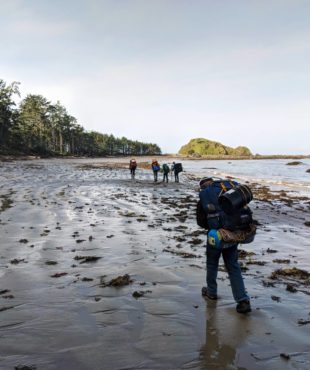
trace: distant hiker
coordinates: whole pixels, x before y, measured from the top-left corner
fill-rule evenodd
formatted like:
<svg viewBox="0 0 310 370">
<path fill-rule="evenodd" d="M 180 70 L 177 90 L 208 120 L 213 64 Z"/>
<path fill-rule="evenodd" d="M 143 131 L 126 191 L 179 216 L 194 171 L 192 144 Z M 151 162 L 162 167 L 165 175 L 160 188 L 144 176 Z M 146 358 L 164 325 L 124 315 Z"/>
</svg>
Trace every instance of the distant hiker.
<svg viewBox="0 0 310 370">
<path fill-rule="evenodd" d="M 135 178 L 135 172 L 137 167 L 137 163 L 135 159 L 131 159 L 129 165 L 129 167 L 132 180 L 133 179 Z"/>
<path fill-rule="evenodd" d="M 168 165 L 167 164 L 163 164 L 162 168 L 163 172 L 163 182 L 165 182 L 165 180 L 168 184 L 169 178 L 168 180 L 168 175 L 170 171 L 170 169 Z"/>
<path fill-rule="evenodd" d="M 157 182 L 158 180 L 158 173 L 160 169 L 160 166 L 157 160 L 154 159 L 152 162 L 152 167 L 154 178 L 154 182 Z"/>
<path fill-rule="evenodd" d="M 214 180 L 211 178 L 203 178 L 199 184 L 200 187 L 199 200 L 197 204 L 197 224 L 207 230 L 207 287 L 202 287 L 202 295 L 212 300 L 217 300 L 217 275 L 220 256 L 222 255 L 229 276 L 231 288 L 234 298 L 237 303 L 236 309 L 238 313 L 247 313 L 251 311 L 250 299 L 245 288 L 240 266 L 238 262 L 238 252 L 237 248 L 239 243 L 249 243 L 253 241 L 257 227 L 253 223 L 252 212 L 247 205 L 253 198 L 251 191 L 247 186 L 241 185 L 234 181 L 222 180 Z"/>
<path fill-rule="evenodd" d="M 175 182 L 179 182 L 179 173 L 183 171 L 183 168 L 181 163 L 177 163 L 173 162 L 171 170 L 174 172 L 175 180 Z"/>
</svg>

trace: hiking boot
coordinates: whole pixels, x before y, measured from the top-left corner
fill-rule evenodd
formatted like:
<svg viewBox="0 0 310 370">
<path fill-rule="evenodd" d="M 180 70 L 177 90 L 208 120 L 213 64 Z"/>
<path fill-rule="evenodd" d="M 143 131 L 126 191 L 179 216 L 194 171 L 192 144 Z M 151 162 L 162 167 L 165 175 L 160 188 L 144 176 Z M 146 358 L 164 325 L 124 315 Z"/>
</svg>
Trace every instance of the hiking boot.
<svg viewBox="0 0 310 370">
<path fill-rule="evenodd" d="M 251 312 L 251 308 L 250 301 L 248 300 L 243 300 L 238 303 L 236 307 L 236 311 L 239 313 L 245 314 L 246 313 Z"/>
<path fill-rule="evenodd" d="M 215 295 L 208 292 L 208 288 L 207 287 L 203 287 L 201 291 L 202 296 L 205 297 L 206 297 L 212 300 L 217 300 L 218 298 L 216 294 Z"/>
</svg>

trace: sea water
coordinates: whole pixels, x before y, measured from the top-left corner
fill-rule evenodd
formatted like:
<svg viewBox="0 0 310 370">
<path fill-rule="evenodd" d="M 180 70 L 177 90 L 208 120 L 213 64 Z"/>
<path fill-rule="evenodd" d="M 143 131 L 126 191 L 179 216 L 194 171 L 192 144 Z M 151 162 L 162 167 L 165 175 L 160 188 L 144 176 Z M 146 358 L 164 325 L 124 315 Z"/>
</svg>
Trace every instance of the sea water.
<svg viewBox="0 0 310 370">
<path fill-rule="evenodd" d="M 263 185 L 267 185 L 274 189 L 283 189 L 287 191 L 294 191 L 301 195 L 310 196 L 310 174 L 306 171 L 310 169 L 310 158 L 298 160 L 301 163 L 297 165 L 287 165 L 289 163 L 297 160 L 284 159 L 245 160 L 198 160 L 184 161 L 183 166 L 184 170 L 190 172 L 199 177 L 207 177 L 205 176 L 225 178 L 227 175 L 237 180 L 244 182 L 257 182 Z"/>
</svg>

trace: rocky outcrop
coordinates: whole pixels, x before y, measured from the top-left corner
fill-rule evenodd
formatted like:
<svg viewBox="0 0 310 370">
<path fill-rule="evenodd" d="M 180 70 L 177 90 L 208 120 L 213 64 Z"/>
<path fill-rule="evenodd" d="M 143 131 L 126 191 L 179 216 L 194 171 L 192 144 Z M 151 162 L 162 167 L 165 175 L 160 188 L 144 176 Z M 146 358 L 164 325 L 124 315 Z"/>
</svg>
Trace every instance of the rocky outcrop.
<svg viewBox="0 0 310 370">
<path fill-rule="evenodd" d="M 202 138 L 198 138 L 194 139 L 191 139 L 189 143 L 181 147 L 178 153 L 182 155 L 198 156 L 211 155 L 216 155 L 223 156 L 227 155 L 234 156 L 251 156 L 252 154 L 248 148 L 244 146 L 238 146 L 237 148 L 233 148 L 229 147 L 217 142 Z"/>
</svg>

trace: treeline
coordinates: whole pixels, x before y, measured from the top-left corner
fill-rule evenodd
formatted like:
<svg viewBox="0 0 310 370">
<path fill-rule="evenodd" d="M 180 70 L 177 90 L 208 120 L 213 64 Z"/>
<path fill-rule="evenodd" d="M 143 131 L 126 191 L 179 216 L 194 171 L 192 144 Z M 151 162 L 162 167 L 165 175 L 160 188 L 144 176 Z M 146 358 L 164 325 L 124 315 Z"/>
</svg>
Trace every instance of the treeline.
<svg viewBox="0 0 310 370">
<path fill-rule="evenodd" d="M 17 107 L 13 98 L 20 96 L 19 83 L 15 82 L 8 84 L 0 78 L 0 154 L 23 154 L 46 155 L 102 156 L 131 155 L 156 155 L 161 154 L 161 149 L 155 144 L 129 140 L 125 137 L 117 138 L 112 135 L 108 135 L 93 131 L 87 132 L 82 126 L 78 124 L 76 118 L 70 115 L 67 111 L 65 107 L 58 102 L 54 105 L 41 95 L 36 95 L 28 94 Z"/>
</svg>

